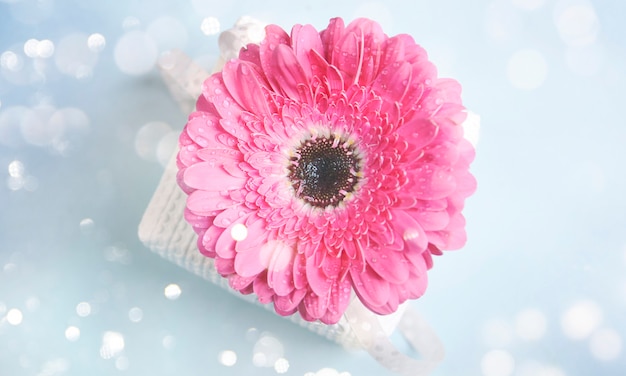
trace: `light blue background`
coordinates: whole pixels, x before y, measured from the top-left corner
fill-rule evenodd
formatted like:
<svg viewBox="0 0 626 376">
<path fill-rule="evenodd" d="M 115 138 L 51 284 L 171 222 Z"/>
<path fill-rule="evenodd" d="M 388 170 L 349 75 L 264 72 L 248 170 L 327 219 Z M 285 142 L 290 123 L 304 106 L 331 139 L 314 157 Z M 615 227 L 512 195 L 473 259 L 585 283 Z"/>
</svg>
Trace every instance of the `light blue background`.
<svg viewBox="0 0 626 376">
<path fill-rule="evenodd" d="M 0 375 L 276 375 L 275 369 L 255 367 L 251 357 L 258 333 L 269 332 L 284 345 L 284 356 L 290 366 L 287 375 L 301 375 L 327 367 L 356 376 L 389 374 L 364 352 L 350 352 L 277 316 L 242 301 L 151 253 L 137 239 L 137 225 L 162 173 L 163 165 L 140 156 L 135 143 L 143 140 L 139 130 L 150 122 L 164 122 L 176 133 L 187 118 L 170 97 L 156 70 L 137 76 L 121 72 L 113 57 L 117 42 L 130 30 L 146 31 L 154 20 L 166 16 L 176 19 L 183 35 L 165 47 L 178 47 L 210 68 L 217 56 L 217 35 L 204 35 L 199 26 L 205 17 L 217 17 L 224 31 L 244 14 L 288 29 L 295 23 L 310 23 L 322 30 L 332 16 L 349 20 L 362 15 L 378 19 L 387 34 L 410 33 L 430 54 L 443 76 L 451 76 L 463 83 L 465 106 L 481 116 L 481 135 L 473 168 L 480 186 L 466 207 L 469 240 L 465 249 L 436 258 L 426 296 L 413 303 L 440 335 L 448 354 L 434 375 L 529 376 L 622 375 L 626 373 L 626 119 L 626 3 L 620 0 L 588 2 L 570 0 L 420 1 L 138 1 L 2 0 L 0 4 L 0 54 L 5 58 L 0 77 Z M 71 62 L 59 63 L 60 40 L 73 33 L 102 34 L 107 44 L 77 75 L 63 73 Z M 42 107 L 80 109 L 89 121 L 57 128 L 43 120 L 11 119 L 10 115 Z M 567 29 L 562 13 L 574 5 L 595 11 L 591 40 L 566 38 L 585 31 Z M 56 49 L 51 57 L 34 59 L 25 55 L 24 44 L 30 39 L 51 40 Z M 100 354 L 104 332 L 117 332 L 124 336 L 124 350 L 109 360 Z M 534 337 L 524 330 L 524 314 L 529 309 L 545 321 L 529 321 L 539 334 Z M 517 51 L 530 49 L 539 59 L 520 66 L 514 64 Z M 217 356 L 224 350 L 234 350 L 239 358 L 234 366 L 221 365 Z M 515 361 L 511 372 L 493 366 L 494 353 Z M 178 300 L 167 300 L 162 289 L 173 282 L 183 290 Z M 563 326 L 571 316 L 583 332 L 577 340 Z M 72 325 L 80 330 L 80 339 L 70 342 L 64 333 Z M 129 320 L 129 310 L 137 306 L 144 313 L 139 323 Z M 81 318 L 76 310 L 80 302 L 90 303 L 91 313 Z M 10 69 L 12 55 L 21 59 L 21 69 Z M 10 314 L 18 311 L 24 316 L 17 326 Z M 541 4 L 535 10 L 524 9 L 523 4 Z M 591 307 L 578 316 L 575 307 Z"/>
</svg>

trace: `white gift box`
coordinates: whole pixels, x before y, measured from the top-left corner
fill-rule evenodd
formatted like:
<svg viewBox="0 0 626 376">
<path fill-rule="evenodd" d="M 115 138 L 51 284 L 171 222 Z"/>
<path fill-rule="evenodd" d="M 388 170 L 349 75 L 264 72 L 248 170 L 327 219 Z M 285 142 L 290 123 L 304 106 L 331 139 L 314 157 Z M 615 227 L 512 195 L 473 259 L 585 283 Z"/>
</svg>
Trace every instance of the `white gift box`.
<svg viewBox="0 0 626 376">
<path fill-rule="evenodd" d="M 376 315 L 363 306 L 354 294 L 344 315 L 337 324 L 327 325 L 320 322 L 307 322 L 297 313 L 285 318 L 348 348 L 362 348 L 366 350 L 386 367 L 404 375 L 427 375 L 443 358 L 443 346 L 426 322 L 405 302 L 394 314 L 383 316 Z M 173 155 L 145 212 L 139 227 L 139 237 L 144 244 L 157 254 L 245 300 L 273 311 L 272 304 L 264 305 L 258 302 L 254 294 L 244 295 L 230 288 L 227 280 L 217 273 L 213 260 L 201 254 L 197 248 L 197 235 L 183 217 L 187 196 L 178 186 L 176 180 L 177 167 Z M 172 51 L 161 57 L 159 64 L 165 82 L 185 113 L 193 111 L 196 99 L 200 94 L 203 80 L 210 76 L 208 72 L 196 64 L 181 51 Z M 249 18 L 243 17 L 234 28 L 223 32 L 220 37 L 221 58 L 215 69 L 220 70 L 225 60 L 237 56 L 239 49 L 249 42 L 259 42 L 263 36 L 261 24 Z M 399 352 L 389 338 L 397 328 L 420 355 L 420 359 L 411 358 Z"/>
</svg>

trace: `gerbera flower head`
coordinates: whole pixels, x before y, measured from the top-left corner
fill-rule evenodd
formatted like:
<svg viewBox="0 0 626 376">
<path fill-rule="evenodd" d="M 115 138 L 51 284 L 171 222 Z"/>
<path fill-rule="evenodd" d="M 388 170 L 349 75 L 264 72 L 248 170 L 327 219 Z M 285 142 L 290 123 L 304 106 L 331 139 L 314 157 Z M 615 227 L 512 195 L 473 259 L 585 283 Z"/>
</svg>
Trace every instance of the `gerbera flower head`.
<svg viewBox="0 0 626 376">
<path fill-rule="evenodd" d="M 462 210 L 465 200 L 475 189 L 475 181 L 468 168 L 474 156 L 473 148 L 463 137 L 462 122 L 466 116 L 460 98 L 461 87 L 455 80 L 439 78 L 424 50 L 408 35 L 386 36 L 376 22 L 360 18 L 345 26 L 341 18 L 334 18 L 321 33 L 309 25 L 296 25 L 289 34 L 276 25 L 266 26 L 266 37 L 259 45 L 251 44 L 204 82 L 203 91 L 180 137 L 178 183 L 188 195 L 185 217 L 197 233 L 199 251 L 215 260 L 217 271 L 228 280 L 231 287 L 245 294 L 255 293 L 261 303 L 273 303 L 276 312 L 284 316 L 299 312 L 305 320 L 335 324 L 345 311 L 353 291 L 367 308 L 379 314 L 393 313 L 402 302 L 422 296 L 427 284 L 427 271 L 432 265 L 431 255 L 463 246 L 466 239 Z"/>
</svg>

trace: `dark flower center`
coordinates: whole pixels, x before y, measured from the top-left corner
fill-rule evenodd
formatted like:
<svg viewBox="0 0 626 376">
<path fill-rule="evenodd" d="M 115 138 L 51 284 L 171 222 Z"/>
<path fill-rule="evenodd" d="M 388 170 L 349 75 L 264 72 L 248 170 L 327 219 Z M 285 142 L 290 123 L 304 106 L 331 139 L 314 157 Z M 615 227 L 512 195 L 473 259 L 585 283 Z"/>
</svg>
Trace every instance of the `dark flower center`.
<svg viewBox="0 0 626 376">
<path fill-rule="evenodd" d="M 296 192 L 296 196 L 310 204 L 317 207 L 337 206 L 347 196 L 354 191 L 359 179 L 360 158 L 355 151 L 354 145 L 340 138 L 314 138 L 305 141 L 296 149 L 296 153 L 291 159 L 289 178 Z"/>
</svg>

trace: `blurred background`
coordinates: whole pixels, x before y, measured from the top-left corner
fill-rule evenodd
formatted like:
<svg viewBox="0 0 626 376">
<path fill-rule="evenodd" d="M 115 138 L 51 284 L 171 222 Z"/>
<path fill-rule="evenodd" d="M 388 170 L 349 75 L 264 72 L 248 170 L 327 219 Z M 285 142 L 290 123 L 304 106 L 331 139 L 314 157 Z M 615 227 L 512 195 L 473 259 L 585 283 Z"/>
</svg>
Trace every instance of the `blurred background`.
<svg viewBox="0 0 626 376">
<path fill-rule="evenodd" d="M 245 302 L 151 253 L 137 239 L 137 227 L 187 117 L 170 96 L 155 67 L 159 55 L 172 48 L 180 48 L 209 70 L 218 58 L 217 35 L 245 15 L 289 29 L 296 23 L 309 23 L 322 30 L 331 17 L 370 17 L 380 22 L 387 34 L 409 33 L 429 52 L 441 75 L 457 78 L 464 86 L 464 104 L 481 117 L 481 133 L 473 169 L 480 186 L 465 208 L 469 238 L 466 248 L 437 257 L 426 296 L 412 304 L 430 323 L 446 346 L 446 358 L 433 375 L 532 376 L 626 375 L 626 121 L 626 2 L 621 0 L 363 1 L 289 1 L 137 0 L 121 2 L 86 0 L 0 0 L 0 375 L 265 375 L 350 376 L 390 374 L 363 351 L 350 351 L 265 310 Z"/>
</svg>

